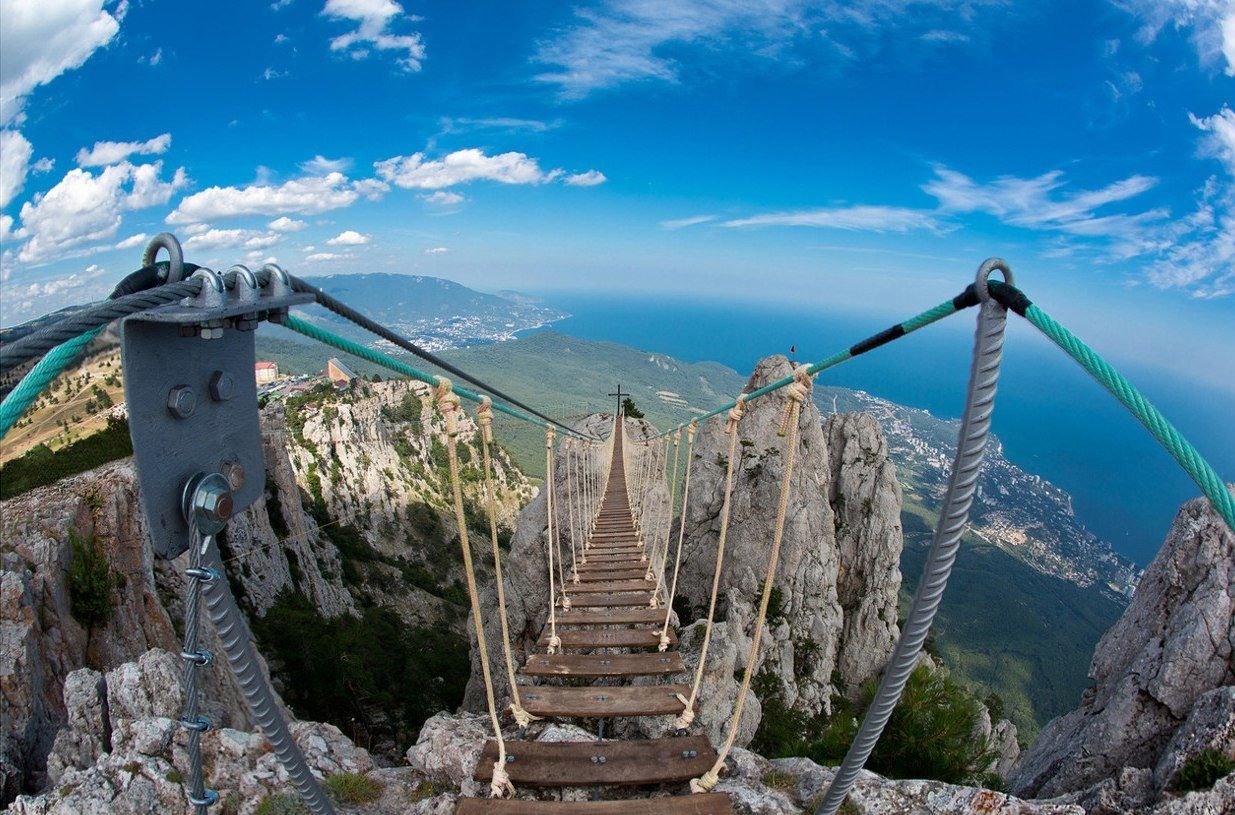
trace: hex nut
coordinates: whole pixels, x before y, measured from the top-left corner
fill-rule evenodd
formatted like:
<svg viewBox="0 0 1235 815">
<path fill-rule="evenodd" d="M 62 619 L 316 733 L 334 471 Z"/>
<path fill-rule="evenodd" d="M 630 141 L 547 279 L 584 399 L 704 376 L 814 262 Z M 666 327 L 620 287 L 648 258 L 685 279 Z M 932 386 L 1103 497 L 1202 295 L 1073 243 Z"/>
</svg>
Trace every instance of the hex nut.
<svg viewBox="0 0 1235 815">
<path fill-rule="evenodd" d="M 235 381 L 231 374 L 224 371 L 215 371 L 211 378 L 209 385 L 210 394 L 214 401 L 226 401 L 231 399 L 235 394 Z"/>
<path fill-rule="evenodd" d="M 246 479 L 246 473 L 242 464 L 237 461 L 228 461 L 223 464 L 221 468 L 221 473 L 226 479 L 232 491 L 237 491 L 244 487 Z"/>
<path fill-rule="evenodd" d="M 187 419 L 196 411 L 197 397 L 195 391 L 189 385 L 177 385 L 169 391 L 167 403 L 168 409 L 172 416 L 178 419 Z"/>
</svg>

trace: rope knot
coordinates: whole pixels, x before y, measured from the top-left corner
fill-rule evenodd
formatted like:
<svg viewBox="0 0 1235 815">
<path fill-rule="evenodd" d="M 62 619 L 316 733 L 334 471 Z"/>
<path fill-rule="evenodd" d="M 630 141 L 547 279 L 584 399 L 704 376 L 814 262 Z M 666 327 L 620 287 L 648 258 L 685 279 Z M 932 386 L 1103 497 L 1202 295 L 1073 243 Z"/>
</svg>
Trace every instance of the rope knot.
<svg viewBox="0 0 1235 815">
<path fill-rule="evenodd" d="M 541 719 L 542 717 L 533 715 L 528 712 L 518 703 L 514 701 L 509 708 L 519 729 L 525 729 L 533 722 Z"/>
<path fill-rule="evenodd" d="M 556 653 L 561 647 L 561 637 L 554 635 L 549 638 L 547 646 L 547 654 L 552 655 Z"/>
<path fill-rule="evenodd" d="M 690 781 L 690 789 L 693 794 L 700 794 L 710 792 L 719 783 L 719 776 L 715 771 L 710 770 L 701 777 Z"/>
<path fill-rule="evenodd" d="M 729 409 L 727 416 L 728 422 L 725 431 L 726 435 L 735 433 L 738 425 L 743 416 L 746 409 L 745 394 L 738 396 L 733 407 Z"/>
<path fill-rule="evenodd" d="M 492 426 L 493 420 L 492 399 L 487 396 L 482 396 L 481 403 L 477 411 L 477 424 L 481 431 L 484 443 L 489 444 L 493 444 Z"/>
<path fill-rule="evenodd" d="M 552 450 L 556 434 L 556 432 L 553 427 L 548 427 L 545 429 L 546 449 Z"/>
<path fill-rule="evenodd" d="M 515 794 L 515 789 L 505 769 L 503 760 L 500 757 L 494 764 L 490 788 L 490 798 L 513 798 Z"/>
<path fill-rule="evenodd" d="M 563 595 L 561 603 L 561 607 L 563 611 L 571 611 L 571 601 L 569 595 Z"/>
<path fill-rule="evenodd" d="M 683 704 L 684 708 L 683 712 L 676 718 L 674 726 L 676 730 L 688 730 L 695 718 L 695 714 L 688 699 L 682 694 L 679 693 L 674 696 Z"/>
<path fill-rule="evenodd" d="M 447 436 L 452 438 L 458 435 L 457 411 L 460 407 L 460 397 L 454 393 L 451 381 L 444 377 L 439 377 L 435 392 L 435 400 L 439 411 L 445 421 L 445 432 Z"/>
<path fill-rule="evenodd" d="M 687 438 L 688 444 L 693 444 L 694 439 L 698 429 L 698 424 L 696 420 L 692 420 L 687 427 Z"/>
<path fill-rule="evenodd" d="M 665 631 L 663 629 L 659 635 L 658 652 L 666 652 L 670 644 L 670 639 Z"/>
<path fill-rule="evenodd" d="M 802 365 L 796 368 L 793 373 L 794 381 L 785 387 L 787 397 L 778 434 L 783 437 L 787 433 L 790 422 L 794 419 L 802 404 L 808 400 L 813 386 L 813 380 L 809 372 L 809 366 Z"/>
</svg>

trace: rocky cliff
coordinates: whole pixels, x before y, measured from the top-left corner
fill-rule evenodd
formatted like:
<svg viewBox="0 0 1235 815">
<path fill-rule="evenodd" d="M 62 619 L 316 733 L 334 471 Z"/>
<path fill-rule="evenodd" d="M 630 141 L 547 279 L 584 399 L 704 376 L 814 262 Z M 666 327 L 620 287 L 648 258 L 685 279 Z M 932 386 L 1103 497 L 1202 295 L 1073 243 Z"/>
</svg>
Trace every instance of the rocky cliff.
<svg viewBox="0 0 1235 815">
<path fill-rule="evenodd" d="M 232 585 L 245 610 L 262 617 L 288 592 L 299 592 L 322 619 L 357 614 L 362 605 L 374 603 L 393 609 L 408 625 L 445 625 L 463 639 L 457 581 L 462 577 L 453 519 L 445 504 L 446 487 L 435 423 L 421 426 L 419 389 L 406 382 L 362 383 L 352 392 L 323 391 L 292 401 L 287 411 L 276 402 L 261 413 L 267 484 L 266 497 L 233 518 L 219 540 Z M 3 569 L 0 588 L 0 802 L 43 784 L 48 753 L 67 716 L 63 701 L 66 676 L 79 666 L 107 672 L 154 647 L 179 652 L 184 563 L 154 560 L 141 511 L 133 463 L 121 461 L 5 501 L 0 511 Z M 228 670 L 205 672 L 206 713 L 223 726 L 248 727 L 247 713 Z M 72 576 L 73 561 L 84 554 L 99 558 L 97 569 L 109 572 L 94 586 L 107 613 L 84 619 Z M 498 492 L 505 522 L 533 489 L 500 451 L 496 461 Z M 470 424 L 461 447 L 469 463 L 480 462 Z M 465 466 L 468 494 L 474 506 L 479 489 L 475 466 Z"/>
<path fill-rule="evenodd" d="M 1085 693 L 1079 708 L 1047 725 L 1011 775 L 1009 784 L 1018 794 L 1046 797 L 1070 793 L 1079 800 L 1101 803 L 1113 809 L 1147 807 L 1169 789 L 1185 759 L 1209 747 L 1235 756 L 1235 536 L 1204 498 L 1182 506 L 1160 552 L 1148 568 L 1126 612 L 1098 643 L 1089 671 L 1095 685 Z M 1235 797 L 1226 797 L 1226 805 L 1235 808 Z"/>
<path fill-rule="evenodd" d="M 833 416 L 825 426 L 817 408 L 808 401 L 800 414 L 797 456 L 782 547 L 774 583 L 775 595 L 756 669 L 773 679 L 786 705 L 811 714 L 830 714 L 832 694 L 851 692 L 884 666 L 897 636 L 896 604 L 900 581 L 900 492 L 879 426 L 867 416 Z M 749 652 L 751 621 L 759 603 L 783 473 L 784 441 L 778 434 L 784 400 L 771 396 L 751 403 L 740 424 L 730 518 L 713 641 L 698 720 L 713 739 L 722 733 L 738 688 L 733 672 L 740 673 Z M 678 605 L 696 619 L 707 614 L 718 538 L 729 443 L 723 416 L 703 425 L 695 443 L 691 494 L 683 517 L 686 530 Z M 784 356 L 762 360 L 746 387 L 749 392 L 793 372 Z M 737 743 L 747 744 L 760 723 L 760 705 L 749 699 Z M 701 622 L 685 629 L 683 651 L 689 655 L 703 635 Z"/>
</svg>

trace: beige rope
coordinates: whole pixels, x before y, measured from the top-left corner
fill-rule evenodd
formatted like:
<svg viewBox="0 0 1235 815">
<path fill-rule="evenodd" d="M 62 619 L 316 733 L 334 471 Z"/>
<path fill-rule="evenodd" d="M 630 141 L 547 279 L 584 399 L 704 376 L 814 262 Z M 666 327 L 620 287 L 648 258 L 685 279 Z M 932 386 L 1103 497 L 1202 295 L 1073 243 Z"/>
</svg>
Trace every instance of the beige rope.
<svg viewBox="0 0 1235 815">
<path fill-rule="evenodd" d="M 460 410 L 460 399 L 452 390 L 450 380 L 439 376 L 436 397 L 437 407 L 445 422 L 445 445 L 447 450 L 455 515 L 459 530 L 460 544 L 464 562 L 473 621 L 477 639 L 489 713 L 498 747 L 498 757 L 494 764 L 490 792 L 490 797 L 505 798 L 514 797 L 515 789 L 505 771 L 506 752 L 498 716 L 475 575 L 463 502 L 457 449 L 458 417 Z"/>
<path fill-rule="evenodd" d="M 745 394 L 738 397 L 733 408 L 728 411 L 728 421 L 725 431 L 730 437 L 729 453 L 726 468 L 725 489 L 721 513 L 721 524 L 718 541 L 712 588 L 704 638 L 689 700 L 678 694 L 677 698 L 684 703 L 684 710 L 674 723 L 677 730 L 687 730 L 695 718 L 694 708 L 703 675 L 712 632 L 715 609 L 723 564 L 725 546 L 730 516 L 734 468 L 737 455 L 738 425 L 745 411 Z"/>
<path fill-rule="evenodd" d="M 581 579 L 578 572 L 579 556 L 576 544 L 576 534 L 574 504 L 575 498 L 573 492 L 573 470 L 572 466 L 575 446 L 573 439 L 567 439 L 565 444 L 567 459 L 566 463 L 567 473 L 567 496 L 569 535 L 571 543 L 572 560 L 571 573 L 571 581 L 578 584 Z"/>
<path fill-rule="evenodd" d="M 693 445 L 697 429 L 697 422 L 693 421 L 687 426 L 687 460 L 682 497 L 682 505 L 679 526 L 679 534 L 671 589 L 667 600 L 665 619 L 659 637 L 658 651 L 663 652 L 668 649 L 670 642 L 667 632 L 678 583 L 685 527 L 685 515 L 688 499 L 693 460 Z"/>
<path fill-rule="evenodd" d="M 680 443 L 681 432 L 680 427 L 673 436 L 673 444 L 674 454 L 668 496 L 663 511 L 664 543 L 657 573 L 657 591 L 663 589 L 664 579 L 664 573 L 670 545 L 673 511 L 677 488 L 677 474 L 679 469 L 681 448 Z M 668 465 L 668 454 L 665 458 L 666 465 Z M 666 447 L 669 442 L 666 438 Z"/>
<path fill-rule="evenodd" d="M 782 540 L 796 455 L 800 411 L 802 405 L 809 397 L 812 382 L 806 366 L 800 366 L 794 373 L 795 382 L 786 387 L 787 399 L 781 423 L 781 434 L 786 437 L 785 460 L 772 546 L 750 650 L 746 663 L 743 680 L 730 722 L 729 732 L 712 768 L 700 777 L 689 782 L 693 793 L 705 793 L 714 788 L 719 779 L 719 773 L 736 738 L 741 716 L 751 684 L 772 589 Z"/>
<path fill-rule="evenodd" d="M 493 470 L 491 457 L 493 413 L 491 399 L 487 396 L 482 396 L 481 404 L 477 411 L 477 424 L 480 430 L 484 473 L 484 483 L 494 565 L 499 615 L 502 635 L 502 643 L 509 685 L 511 689 L 512 703 L 509 708 L 519 728 L 525 728 L 533 721 L 540 718 L 528 713 L 521 704 L 510 644 L 509 626 L 504 588 L 504 580 L 498 540 L 496 498 L 492 474 Z"/>
<path fill-rule="evenodd" d="M 558 587 L 561 593 L 560 602 L 564 611 L 570 611 L 570 600 L 566 593 L 566 583 L 561 542 L 561 531 L 560 502 L 557 490 L 555 470 L 556 458 L 554 455 L 553 460 L 554 466 L 549 469 L 550 485 L 550 493 L 552 497 L 553 513 L 550 541 L 554 549 L 557 563 Z"/>
<path fill-rule="evenodd" d="M 547 561 L 549 582 L 549 613 L 550 637 L 547 648 L 547 654 L 555 654 L 561 648 L 561 641 L 556 632 L 555 608 L 556 604 L 556 591 L 554 581 L 553 528 L 553 493 L 552 489 L 553 473 L 553 445 L 555 434 L 554 428 L 550 427 L 545 430 L 546 442 L 546 500 L 548 539 L 548 557 Z"/>
</svg>

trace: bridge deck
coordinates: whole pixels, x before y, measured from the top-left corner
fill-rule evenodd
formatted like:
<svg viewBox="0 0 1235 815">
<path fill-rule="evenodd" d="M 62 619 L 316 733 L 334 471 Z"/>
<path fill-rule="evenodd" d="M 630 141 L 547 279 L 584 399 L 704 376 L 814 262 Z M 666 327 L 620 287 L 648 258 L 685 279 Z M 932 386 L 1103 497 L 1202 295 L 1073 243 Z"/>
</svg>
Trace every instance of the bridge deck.
<svg viewBox="0 0 1235 815">
<path fill-rule="evenodd" d="M 614 684 L 578 686 L 579 680 L 602 679 L 613 681 L 643 677 L 666 679 L 687 673 L 682 656 L 677 650 L 656 651 L 667 610 L 651 606 L 665 602 L 656 582 L 646 579 L 651 559 L 633 519 L 623 469 L 623 435 L 619 424 L 607 483 L 596 522 L 564 587 L 573 608 L 555 613 L 556 631 L 563 649 L 591 653 L 530 654 L 520 674 L 543 684 L 520 686 L 521 704 L 536 717 L 602 719 L 619 717 L 680 715 L 691 688 L 684 684 Z M 506 741 L 508 775 L 517 786 L 582 787 L 679 783 L 704 774 L 714 762 L 717 754 L 703 735 L 662 739 L 623 741 L 557 742 Z M 454 815 L 734 815 L 728 795 L 713 793 L 641 799 L 575 802 L 460 798 Z M 474 771 L 477 780 L 489 780 L 497 753 L 496 742 L 488 742 Z M 537 642 L 542 649 L 548 645 L 552 630 L 546 625 Z M 678 640 L 676 630 L 668 629 L 669 647 L 676 650 Z M 606 649 L 648 649 L 618 654 Z M 573 680 L 571 685 L 548 684 L 560 679 Z"/>
</svg>

